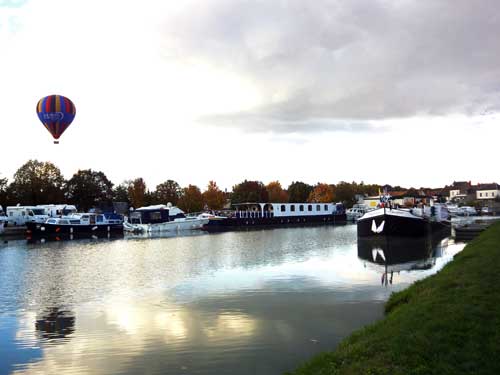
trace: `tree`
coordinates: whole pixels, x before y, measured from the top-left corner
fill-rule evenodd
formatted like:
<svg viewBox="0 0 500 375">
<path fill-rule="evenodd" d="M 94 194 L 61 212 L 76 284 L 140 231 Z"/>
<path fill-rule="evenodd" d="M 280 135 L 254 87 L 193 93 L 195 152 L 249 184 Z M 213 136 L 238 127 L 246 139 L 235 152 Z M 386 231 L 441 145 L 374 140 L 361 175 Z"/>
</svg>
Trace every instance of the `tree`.
<svg viewBox="0 0 500 375">
<path fill-rule="evenodd" d="M 298 182 L 292 182 L 288 188 L 289 202 L 292 203 L 297 203 L 306 202 L 309 196 L 313 189 L 312 185 L 305 184 L 307 183 L 296 181 Z"/>
<path fill-rule="evenodd" d="M 7 206 L 8 200 L 8 180 L 5 178 L 0 178 L 0 206 L 3 206 L 4 209 L 6 209 L 5 206 Z"/>
<path fill-rule="evenodd" d="M 76 205 L 80 210 L 87 211 L 91 208 L 96 207 L 108 207 L 111 205 L 113 198 L 113 184 L 102 171 L 94 171 L 89 169 L 87 170 L 78 170 L 66 184 L 66 192 L 69 202 Z"/>
<path fill-rule="evenodd" d="M 231 201 L 233 204 L 237 203 L 252 202 L 268 202 L 268 193 L 263 183 L 259 181 L 249 181 L 245 180 L 245 181 L 237 185 L 233 186 L 233 192 L 231 197 Z"/>
<path fill-rule="evenodd" d="M 308 202 L 324 203 L 328 203 L 333 202 L 333 190 L 331 186 L 327 184 L 323 183 L 318 183 L 310 194 L 308 198 Z"/>
<path fill-rule="evenodd" d="M 129 182 L 126 181 L 116 186 L 113 191 L 113 200 L 117 202 L 123 202 L 130 203 L 129 195 L 128 194 Z"/>
<path fill-rule="evenodd" d="M 146 188 L 146 184 L 142 178 L 137 178 L 134 180 L 128 182 L 128 194 L 131 204 L 135 208 L 139 208 L 143 206 L 145 202 Z"/>
<path fill-rule="evenodd" d="M 208 185 L 207 190 L 202 194 L 203 198 L 203 202 L 209 209 L 218 210 L 223 209 L 225 202 L 225 193 L 221 191 L 217 185 L 215 181 L 210 181 Z"/>
<path fill-rule="evenodd" d="M 355 195 L 362 192 L 361 190 L 355 182 L 351 183 L 342 181 L 334 186 L 333 191 L 336 201 L 339 201 L 343 203 L 348 207 L 352 207 L 356 202 Z"/>
<path fill-rule="evenodd" d="M 168 180 L 156 186 L 155 197 L 158 203 L 163 203 L 165 204 L 169 202 L 173 205 L 177 205 L 179 199 L 182 193 L 182 189 L 178 183 L 172 180 Z"/>
<path fill-rule="evenodd" d="M 182 195 L 179 199 L 177 205 L 181 209 L 186 212 L 198 212 L 202 211 L 203 207 L 203 199 L 202 194 L 200 190 L 197 186 L 193 185 L 189 185 L 188 187 L 183 189 Z"/>
<path fill-rule="evenodd" d="M 288 194 L 282 187 L 279 181 L 274 181 L 269 183 L 266 187 L 269 197 L 269 202 L 280 203 L 287 203 L 289 199 Z"/>
<path fill-rule="evenodd" d="M 53 203 L 62 202 L 64 198 L 63 187 L 65 181 L 59 169 L 52 162 L 40 162 L 36 160 L 30 160 L 19 168 L 14 175 L 14 179 L 10 187 L 13 200 L 26 205 L 31 205 Z"/>
</svg>

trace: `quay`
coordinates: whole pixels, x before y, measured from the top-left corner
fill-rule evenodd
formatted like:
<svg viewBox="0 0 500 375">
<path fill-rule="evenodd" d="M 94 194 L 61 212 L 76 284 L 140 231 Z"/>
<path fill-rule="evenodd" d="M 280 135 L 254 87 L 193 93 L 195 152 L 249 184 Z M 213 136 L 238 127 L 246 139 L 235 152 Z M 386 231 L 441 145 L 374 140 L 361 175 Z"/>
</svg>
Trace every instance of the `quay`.
<svg viewBox="0 0 500 375">
<path fill-rule="evenodd" d="M 499 221 L 500 219 L 496 217 L 489 220 L 480 219 L 469 223 L 458 224 L 454 228 L 455 239 L 461 241 L 469 241 L 475 238 L 479 235 L 485 230 L 492 224 L 496 221 Z"/>
<path fill-rule="evenodd" d="M 356 374 L 500 374 L 500 287 L 500 250 L 500 222 L 495 222 L 470 243 L 448 264 L 437 274 L 417 282 L 403 291 L 393 294 L 385 306 L 386 317 L 376 323 L 356 332 L 346 339 L 332 352 L 320 354 L 289 375 Z"/>
</svg>

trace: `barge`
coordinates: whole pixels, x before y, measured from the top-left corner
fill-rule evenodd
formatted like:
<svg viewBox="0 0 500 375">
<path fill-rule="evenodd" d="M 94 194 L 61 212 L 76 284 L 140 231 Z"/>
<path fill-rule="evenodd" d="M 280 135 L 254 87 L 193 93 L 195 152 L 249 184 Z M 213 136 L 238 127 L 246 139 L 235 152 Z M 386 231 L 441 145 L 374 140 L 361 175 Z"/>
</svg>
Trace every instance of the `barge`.
<svg viewBox="0 0 500 375">
<path fill-rule="evenodd" d="M 431 207 L 408 209 L 403 209 L 388 207 L 381 208 L 368 212 L 358 219 L 357 226 L 358 236 L 364 237 L 373 236 L 389 236 L 418 237 L 444 230 L 451 231 L 451 222 L 448 220 L 449 214 L 445 206 L 439 205 L 435 205 Z"/>
<path fill-rule="evenodd" d="M 210 217 L 207 224 L 202 227 L 208 231 L 218 231 L 257 227 L 275 227 L 325 224 L 342 224 L 346 223 L 346 214 L 344 206 L 340 203 L 243 203 L 233 205 L 236 209 L 222 215 Z"/>
</svg>

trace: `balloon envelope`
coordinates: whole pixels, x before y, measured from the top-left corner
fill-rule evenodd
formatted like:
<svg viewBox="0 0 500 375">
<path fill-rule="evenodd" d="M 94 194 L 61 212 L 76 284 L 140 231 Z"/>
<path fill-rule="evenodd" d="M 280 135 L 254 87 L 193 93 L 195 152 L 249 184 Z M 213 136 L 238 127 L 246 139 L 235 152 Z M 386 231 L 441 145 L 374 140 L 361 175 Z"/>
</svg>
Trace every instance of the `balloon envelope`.
<svg viewBox="0 0 500 375">
<path fill-rule="evenodd" d="M 51 134 L 55 140 L 55 144 L 59 138 L 69 126 L 75 117 L 76 111 L 75 107 L 71 100 L 61 95 L 49 95 L 39 100 L 36 110 L 40 120 Z"/>
</svg>

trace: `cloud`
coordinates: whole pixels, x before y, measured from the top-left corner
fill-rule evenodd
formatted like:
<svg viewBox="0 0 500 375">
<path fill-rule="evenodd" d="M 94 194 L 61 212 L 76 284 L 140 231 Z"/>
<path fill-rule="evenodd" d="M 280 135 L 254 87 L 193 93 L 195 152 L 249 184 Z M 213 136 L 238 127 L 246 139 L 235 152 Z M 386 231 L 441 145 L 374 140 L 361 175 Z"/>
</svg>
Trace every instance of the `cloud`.
<svg viewBox="0 0 500 375">
<path fill-rule="evenodd" d="M 387 130 L 386 126 L 367 121 L 343 119 L 317 118 L 294 119 L 290 114 L 284 114 L 281 118 L 279 113 L 274 117 L 255 111 L 248 111 L 229 114 L 211 115 L 200 118 L 198 122 L 223 127 L 232 127 L 236 125 L 245 131 L 258 132 L 297 133 L 321 132 L 325 131 L 348 132 L 362 132 L 375 130 L 382 131 Z"/>
<path fill-rule="evenodd" d="M 299 0 L 277 1 L 213 0 L 187 6 L 165 22 L 163 51 L 166 59 L 188 62 L 202 62 L 243 76 L 257 87 L 261 97 L 260 103 L 252 108 L 230 113 L 208 115 L 199 120 L 212 124 L 238 127 L 248 131 L 272 130 L 276 132 L 337 130 L 371 130 L 375 120 L 456 114 L 473 115 L 486 112 L 498 112 L 500 103 L 500 44 L 496 41 L 500 31 L 500 18 L 496 17 L 498 3 L 493 0 L 482 1 L 480 6 L 468 0 L 422 2 L 409 0 L 400 1 L 364 0 L 345 1 L 317 0 L 308 2 Z"/>
</svg>

